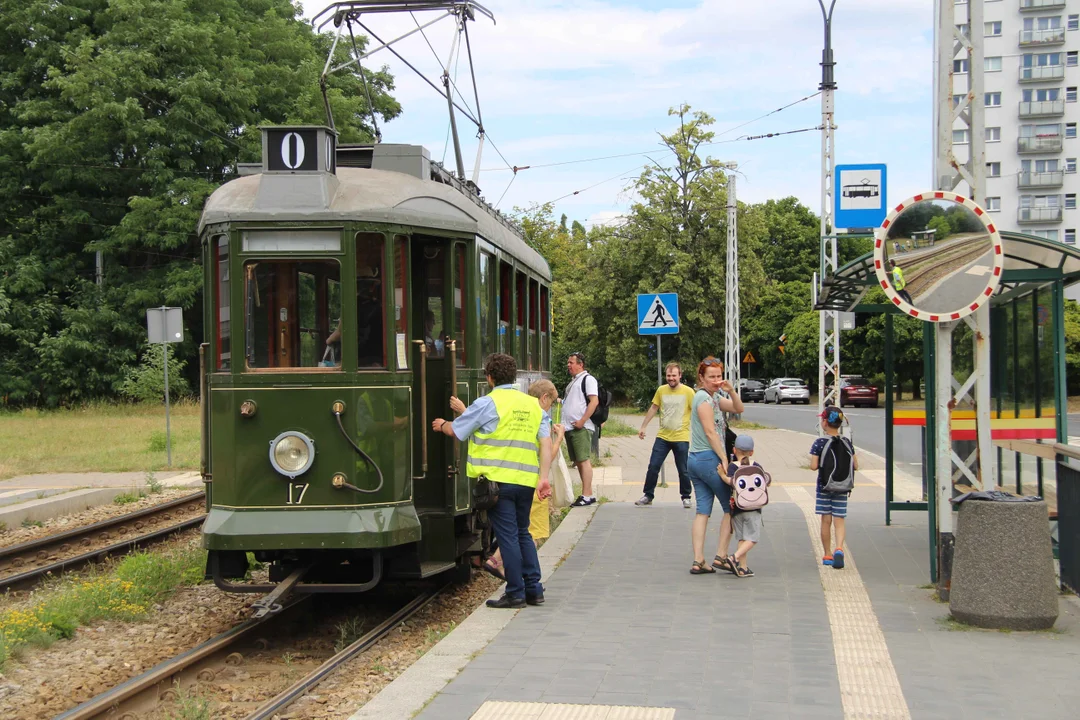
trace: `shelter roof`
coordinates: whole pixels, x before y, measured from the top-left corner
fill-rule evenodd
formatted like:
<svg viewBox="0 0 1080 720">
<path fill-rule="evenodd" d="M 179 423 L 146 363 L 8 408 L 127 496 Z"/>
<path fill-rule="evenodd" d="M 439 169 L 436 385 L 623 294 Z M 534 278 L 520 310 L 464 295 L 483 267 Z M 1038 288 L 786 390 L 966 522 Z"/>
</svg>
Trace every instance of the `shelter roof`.
<svg viewBox="0 0 1080 720">
<path fill-rule="evenodd" d="M 1018 285 L 1027 282 L 1041 283 L 1061 277 L 1067 286 L 1080 281 L 1080 250 L 1065 244 L 1026 234 L 1010 231 L 1001 231 L 1005 257 L 1003 279 L 998 291 L 999 294 L 1016 289 Z M 873 251 L 846 264 L 835 273 L 825 278 L 814 310 L 852 311 L 868 289 L 878 284 L 874 269 Z M 1035 274 L 1026 271 L 1047 271 L 1034 280 Z"/>
</svg>

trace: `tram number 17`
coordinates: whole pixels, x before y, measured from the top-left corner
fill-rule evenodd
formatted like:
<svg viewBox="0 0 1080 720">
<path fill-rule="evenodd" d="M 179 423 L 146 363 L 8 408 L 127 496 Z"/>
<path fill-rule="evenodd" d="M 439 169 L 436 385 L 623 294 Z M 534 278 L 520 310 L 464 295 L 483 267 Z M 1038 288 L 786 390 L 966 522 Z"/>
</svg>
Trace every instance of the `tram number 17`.
<svg viewBox="0 0 1080 720">
<path fill-rule="evenodd" d="M 309 483 L 288 483 L 288 495 L 286 503 L 288 505 L 297 505 L 301 504 L 309 486 Z"/>
</svg>

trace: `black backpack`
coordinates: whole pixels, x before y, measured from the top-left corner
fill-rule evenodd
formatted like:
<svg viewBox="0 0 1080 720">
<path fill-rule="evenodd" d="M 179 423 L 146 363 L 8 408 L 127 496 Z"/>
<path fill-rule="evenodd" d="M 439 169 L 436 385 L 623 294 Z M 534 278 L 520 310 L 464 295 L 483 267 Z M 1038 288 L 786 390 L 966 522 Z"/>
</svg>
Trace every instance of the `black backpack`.
<svg viewBox="0 0 1080 720">
<path fill-rule="evenodd" d="M 838 436 L 829 438 L 821 452 L 818 474 L 819 486 L 824 492 L 836 494 L 848 493 L 852 490 L 854 483 L 854 448 L 849 439 Z"/>
<path fill-rule="evenodd" d="M 594 411 L 590 419 L 594 425 L 599 426 L 603 424 L 608 418 L 613 399 L 612 393 L 604 388 L 598 379 L 595 378 L 597 383 L 597 389 L 598 405 Z M 588 402 L 588 395 L 586 391 L 586 380 L 590 375 L 586 372 L 581 383 L 582 392 L 587 404 Z"/>
</svg>

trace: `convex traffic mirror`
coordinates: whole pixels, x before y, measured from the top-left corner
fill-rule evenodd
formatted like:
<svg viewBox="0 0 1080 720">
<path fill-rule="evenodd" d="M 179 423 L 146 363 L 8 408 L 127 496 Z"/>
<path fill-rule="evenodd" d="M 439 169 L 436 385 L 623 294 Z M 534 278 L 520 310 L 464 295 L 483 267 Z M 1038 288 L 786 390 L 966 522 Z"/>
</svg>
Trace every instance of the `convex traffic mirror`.
<svg viewBox="0 0 1080 720">
<path fill-rule="evenodd" d="M 968 198 L 949 192 L 935 191 L 917 195 L 893 208 L 878 231 L 875 241 L 875 269 L 878 281 L 891 302 L 908 315 L 931 322 L 957 320 L 975 311 L 990 298 L 1000 282 L 1003 265 L 1002 243 L 997 229 L 984 210 Z"/>
</svg>

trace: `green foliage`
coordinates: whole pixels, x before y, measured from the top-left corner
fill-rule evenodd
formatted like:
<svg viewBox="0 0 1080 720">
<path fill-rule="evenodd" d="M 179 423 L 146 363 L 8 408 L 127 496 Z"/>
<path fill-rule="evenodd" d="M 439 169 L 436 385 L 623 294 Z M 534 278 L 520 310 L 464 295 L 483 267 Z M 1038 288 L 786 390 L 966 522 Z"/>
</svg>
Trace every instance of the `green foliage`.
<svg viewBox="0 0 1080 720">
<path fill-rule="evenodd" d="M 936 230 L 935 241 L 945 240 L 953 231 L 949 221 L 944 215 L 932 218 L 928 224 L 927 228 Z"/>
<path fill-rule="evenodd" d="M 163 401 L 165 384 L 165 355 L 158 346 L 150 346 L 143 353 L 140 364 L 127 370 L 124 379 L 117 388 L 121 395 L 138 402 Z M 168 356 L 170 401 L 191 394 L 190 384 L 184 374 L 187 364 L 187 360 L 177 360 L 174 354 L 172 344 L 165 344 Z M 165 450 L 165 433 L 161 433 L 160 448 L 153 448 L 155 436 L 151 436 L 151 449 Z"/>
<path fill-rule="evenodd" d="M 179 360 L 194 359 L 202 330 L 200 247 L 194 232 L 204 200 L 223 182 L 236 176 L 237 163 L 260 159 L 258 126 L 268 123 L 325 123 L 318 79 L 330 47 L 329 35 L 317 35 L 288 0 L 223 0 L 210 4 L 197 0 L 0 0 L 0 73 L 0 218 L 0 404 L 59 406 L 115 394 L 145 335 L 145 308 L 165 304 L 184 308 L 188 340 L 177 349 Z M 371 140 L 365 92 L 357 75 L 339 72 L 329 79 L 329 96 L 342 143 Z M 385 120 L 400 114 L 400 106 L 390 95 L 394 79 L 384 70 L 367 73 L 376 112 Z M 95 251 L 104 253 L 104 283 L 95 284 Z M 341 43 L 335 61 L 343 62 L 349 50 Z"/>
<path fill-rule="evenodd" d="M 1076 301 L 1065 299 L 1065 315 L 1064 319 L 1066 340 L 1065 351 L 1066 375 L 1069 395 L 1080 394 L 1080 306 Z"/>
<path fill-rule="evenodd" d="M 609 438 L 616 437 L 626 437 L 638 435 L 638 430 L 614 416 L 610 416 L 608 420 L 603 425 L 603 430 L 602 435 Z"/>
<path fill-rule="evenodd" d="M 119 494 L 114 499 L 114 504 L 123 505 L 137 502 L 146 496 L 145 493 L 133 491 L 132 492 Z"/>
</svg>

